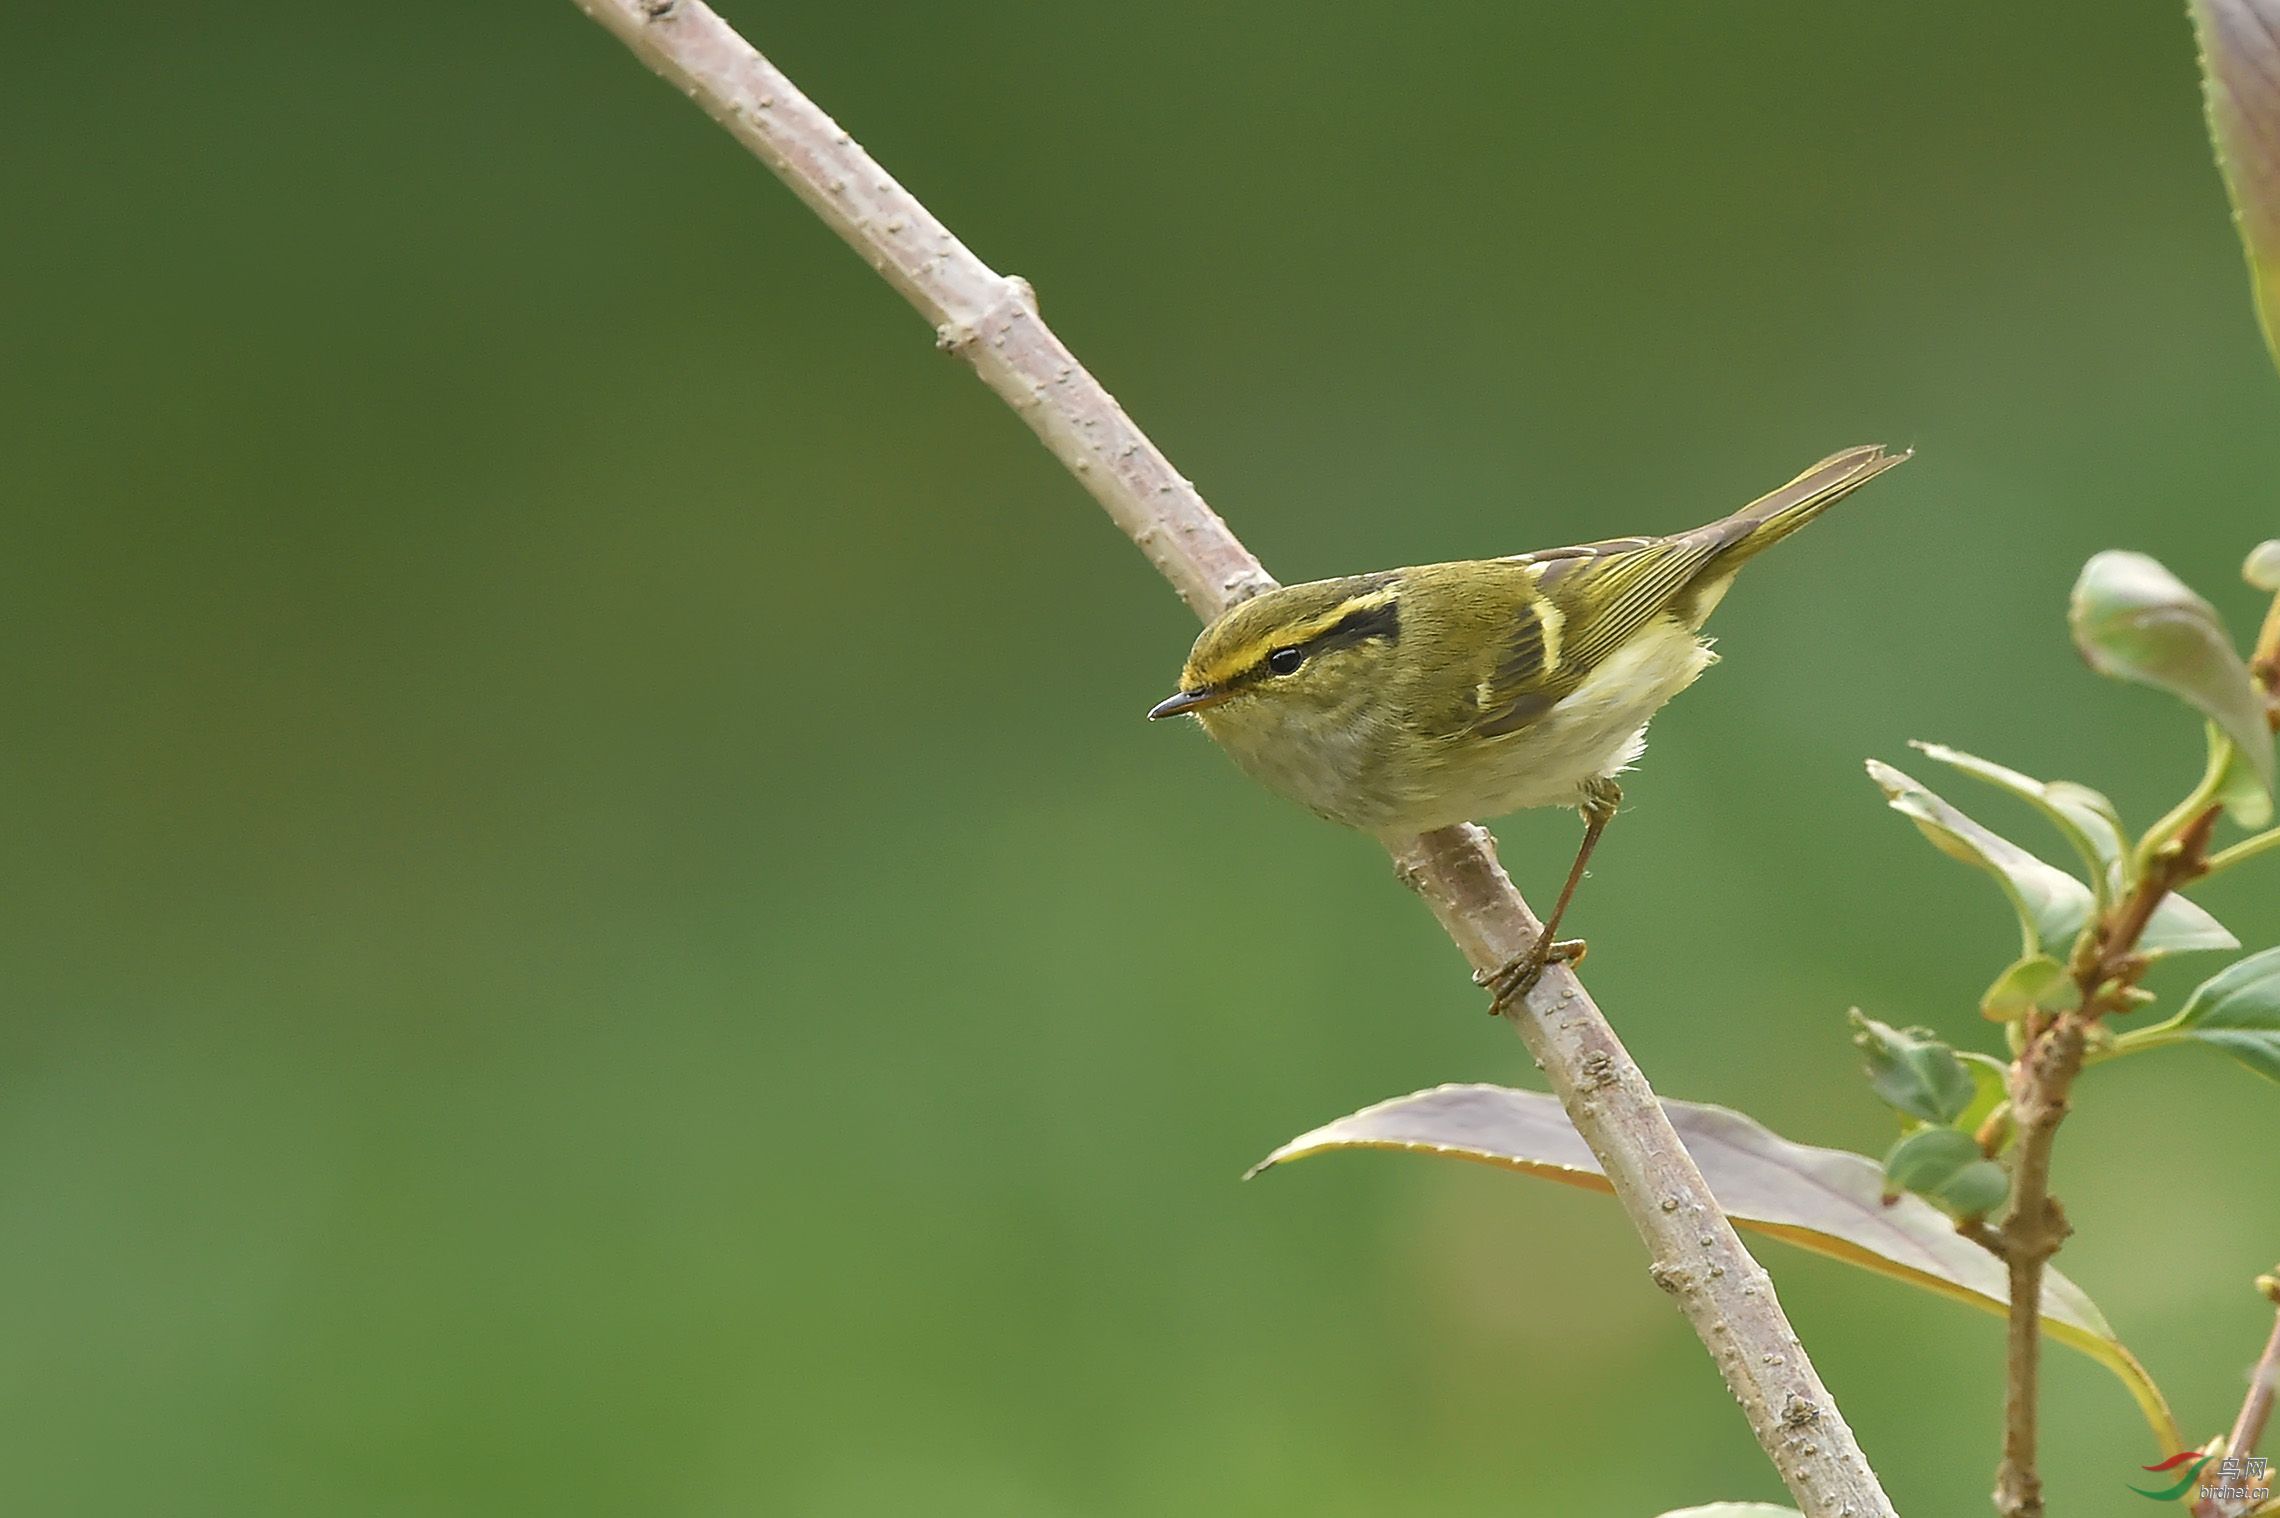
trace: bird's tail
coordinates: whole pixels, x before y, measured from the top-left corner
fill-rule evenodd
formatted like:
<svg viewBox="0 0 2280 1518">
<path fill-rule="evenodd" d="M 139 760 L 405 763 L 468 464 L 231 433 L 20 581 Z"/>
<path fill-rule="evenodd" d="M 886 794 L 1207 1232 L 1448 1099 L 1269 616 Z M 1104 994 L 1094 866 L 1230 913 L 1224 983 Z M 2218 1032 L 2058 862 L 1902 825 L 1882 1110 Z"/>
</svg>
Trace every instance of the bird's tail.
<svg viewBox="0 0 2280 1518">
<path fill-rule="evenodd" d="M 1834 502 L 1886 470 L 1908 459 L 1913 451 L 1887 452 L 1880 444 L 1848 449 L 1822 460 L 1790 482 L 1727 517 L 1682 536 L 1711 545 L 1715 555 L 1708 568 L 1712 575 L 1727 576 L 1743 563 L 1802 527 Z"/>
</svg>

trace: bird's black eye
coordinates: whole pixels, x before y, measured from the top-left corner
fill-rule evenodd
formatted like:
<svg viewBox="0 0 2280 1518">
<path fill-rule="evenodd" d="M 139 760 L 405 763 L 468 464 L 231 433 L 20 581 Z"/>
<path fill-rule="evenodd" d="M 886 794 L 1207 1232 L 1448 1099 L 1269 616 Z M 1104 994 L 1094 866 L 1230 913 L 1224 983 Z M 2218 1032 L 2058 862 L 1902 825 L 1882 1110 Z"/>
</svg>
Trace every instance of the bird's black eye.
<svg viewBox="0 0 2280 1518">
<path fill-rule="evenodd" d="M 1302 649 L 1295 647 L 1284 647 L 1273 650 L 1268 656 L 1266 662 L 1271 672 L 1277 675 L 1288 675 L 1296 672 L 1304 662 L 1305 655 Z"/>
</svg>

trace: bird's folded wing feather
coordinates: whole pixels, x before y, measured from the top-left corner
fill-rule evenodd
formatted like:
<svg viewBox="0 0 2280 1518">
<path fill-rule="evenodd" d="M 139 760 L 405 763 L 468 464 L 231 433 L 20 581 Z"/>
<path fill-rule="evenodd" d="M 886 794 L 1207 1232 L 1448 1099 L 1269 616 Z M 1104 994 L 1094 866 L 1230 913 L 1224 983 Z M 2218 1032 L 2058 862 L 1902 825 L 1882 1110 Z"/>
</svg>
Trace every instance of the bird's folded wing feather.
<svg viewBox="0 0 2280 1518">
<path fill-rule="evenodd" d="M 1672 537 L 1615 539 L 1499 560 L 1512 571 L 1512 630 L 1495 644 L 1476 690 L 1477 704 L 1471 730 L 1486 737 L 1516 731 L 1529 724 L 1578 687 L 1593 669 L 1705 577 L 1722 578 L 1769 545 L 1778 542 L 1844 495 L 1910 456 L 1869 445 L 1829 456 L 1792 481 L 1727 517 Z"/>
<path fill-rule="evenodd" d="M 1487 737 L 1523 729 L 1576 689 L 1597 665 L 1684 592 L 1717 551 L 1715 545 L 1691 536 L 1660 539 L 1628 538 L 1544 551 L 1505 561 L 1521 573 L 1511 631 L 1491 655 L 1493 661 L 1476 687 L 1475 732 Z"/>
</svg>

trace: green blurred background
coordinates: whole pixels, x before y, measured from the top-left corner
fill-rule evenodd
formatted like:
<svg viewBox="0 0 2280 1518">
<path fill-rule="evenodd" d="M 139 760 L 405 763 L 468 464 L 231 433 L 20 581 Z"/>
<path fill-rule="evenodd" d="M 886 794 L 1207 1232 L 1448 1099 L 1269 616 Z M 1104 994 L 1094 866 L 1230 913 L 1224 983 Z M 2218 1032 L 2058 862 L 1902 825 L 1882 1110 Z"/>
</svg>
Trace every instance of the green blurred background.
<svg viewBox="0 0 2280 1518">
<path fill-rule="evenodd" d="M 1365 1155 L 1236 1182 L 1278 1140 L 1357 1105 L 1444 1079 L 1539 1080 L 1376 850 L 1252 789 L 1196 732 L 1143 724 L 1195 631 L 1182 608 L 1031 438 L 785 190 L 570 5 L 194 7 L 20 7 L 0 59 L 0 486 L 6 856 L 0 958 L 0 1509 L 12 1514 L 1632 1514 L 1779 1488 L 1609 1202 L 1455 1164 Z M 1580 908 L 1595 988 L 1662 1091 L 1742 1106 L 1794 1138 L 1879 1151 L 1891 1136 L 1843 1034 L 1847 1005 L 1993 1046 L 1972 1002 L 2012 949 L 1999 898 L 1885 812 L 1859 764 L 1922 735 L 2108 787 L 2142 823 L 2196 772 L 2197 727 L 2158 695 L 2095 681 L 2067 648 L 2061 608 L 2080 561 L 2111 545 L 2155 550 L 2249 630 L 2240 556 L 2279 525 L 2280 406 L 2201 129 L 2191 37 L 2177 6 L 1345 6 L 728 5 L 730 16 L 993 263 L 1034 280 L 1049 319 L 1285 578 L 1694 525 L 1847 443 L 1913 444 L 1919 457 L 1753 571 L 1718 618 L 1727 662 L 1666 716 Z M 2058 1184 L 2081 1230 L 2065 1257 L 2203 1437 L 2228 1422 L 2269 1317 L 2246 1283 L 2280 1253 L 2271 1087 L 2189 1051 L 2096 1073 L 2064 1138 Z M 1767 1244 L 1796 1322 L 1905 1512 L 1982 1512 L 1996 1448 L 1997 1321 Z M 2120 1514 L 2150 1442 L 2118 1385 L 2062 1350 L 2048 1404 L 2054 1508 Z M 1540 813 L 1502 829 L 1524 887 L 1556 884 L 1576 824 Z M 2272 866 L 2203 895 L 2252 946 L 2280 939 Z M 1946 786 L 2040 847 L 2029 818 Z"/>
</svg>

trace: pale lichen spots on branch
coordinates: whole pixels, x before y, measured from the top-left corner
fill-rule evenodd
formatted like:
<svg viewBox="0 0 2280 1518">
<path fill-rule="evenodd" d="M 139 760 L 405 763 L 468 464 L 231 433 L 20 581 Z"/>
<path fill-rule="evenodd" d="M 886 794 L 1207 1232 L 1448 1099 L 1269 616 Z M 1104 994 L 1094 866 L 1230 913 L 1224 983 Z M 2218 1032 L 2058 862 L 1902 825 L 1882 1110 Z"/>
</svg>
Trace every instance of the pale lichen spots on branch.
<svg viewBox="0 0 2280 1518">
<path fill-rule="evenodd" d="M 1219 588 L 1226 603 L 1232 605 L 1251 599 L 1278 588 L 1278 582 L 1262 570 L 1232 572 L 1221 580 Z"/>
</svg>

